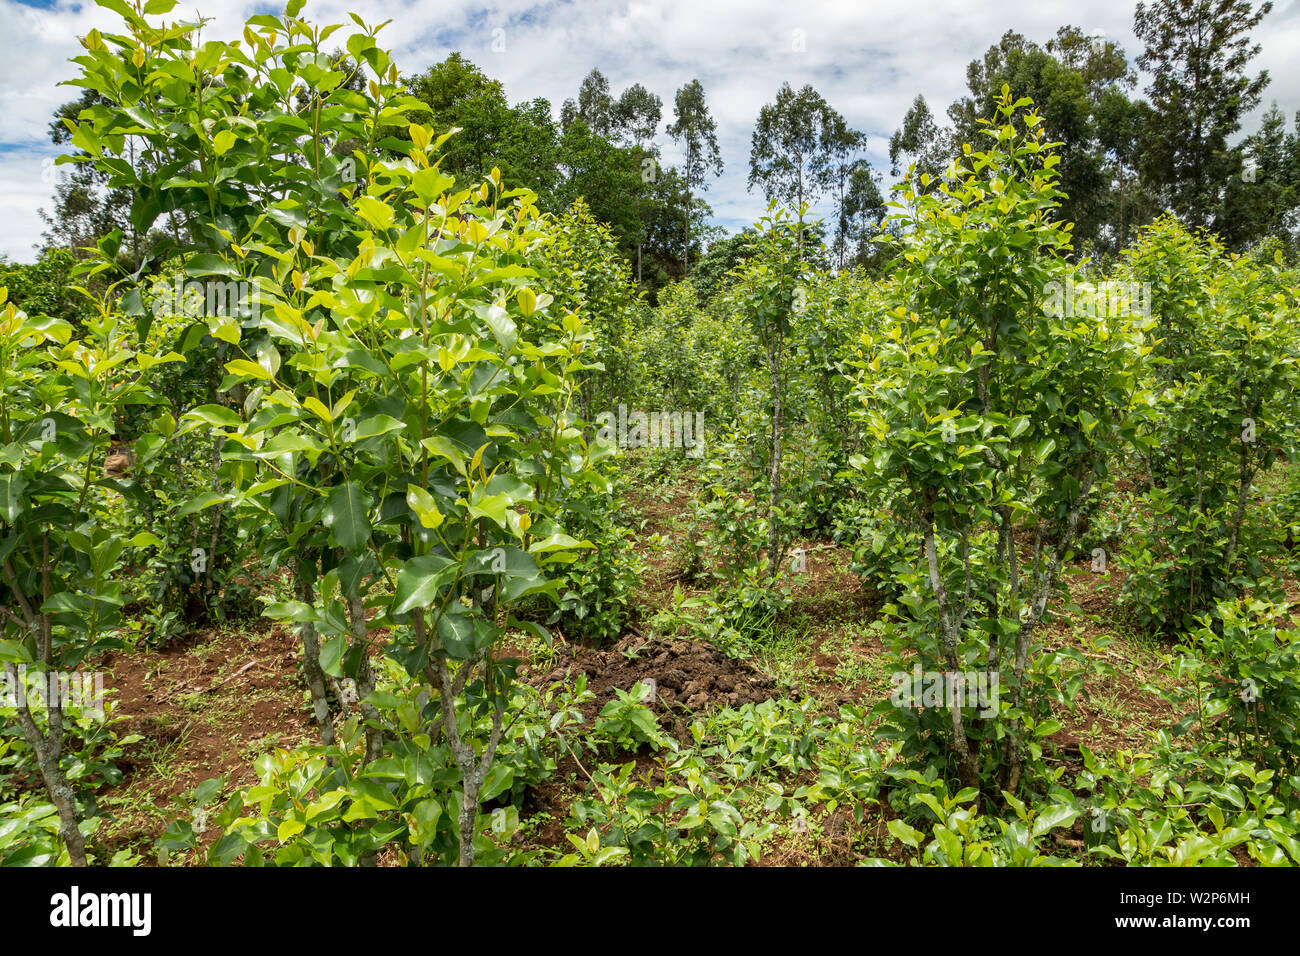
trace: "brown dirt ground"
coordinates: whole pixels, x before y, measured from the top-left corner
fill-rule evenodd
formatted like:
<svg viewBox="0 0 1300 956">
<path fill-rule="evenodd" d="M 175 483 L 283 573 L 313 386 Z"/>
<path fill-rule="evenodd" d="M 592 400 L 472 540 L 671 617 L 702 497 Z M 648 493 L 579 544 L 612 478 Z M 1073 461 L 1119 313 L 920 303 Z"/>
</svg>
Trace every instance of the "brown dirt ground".
<svg viewBox="0 0 1300 956">
<path fill-rule="evenodd" d="M 138 734 L 144 739 L 129 747 L 119 765 L 125 774 L 122 783 L 99 798 L 112 815 L 98 834 L 110 851 L 133 845 L 149 859 L 148 847 L 176 814 L 173 800 L 205 780 L 224 775 L 227 787 L 242 787 L 257 782 L 252 760 L 275 746 L 292 747 L 315 736 L 304 698 L 305 686 L 298 673 L 299 642 L 289 630 L 258 619 L 243 630 L 206 628 L 165 649 L 146 654 L 111 652 L 93 665 L 104 671 L 106 688 L 114 692 L 114 714 L 125 719 L 114 727 L 119 735 Z"/>
<path fill-rule="evenodd" d="M 175 798 L 211 777 L 225 776 L 227 789 L 254 783 L 253 759 L 275 747 L 289 747 L 315 738 L 299 667 L 300 647 L 292 631 L 259 620 L 240 627 L 205 628 L 166 649 L 147 653 L 114 653 L 89 664 L 104 670 L 115 694 L 116 732 L 142 736 L 121 761 L 124 781 L 96 795 L 109 816 L 96 837 L 108 851 L 131 846 L 151 861 L 151 844 L 176 814 Z M 849 552 L 825 542 L 806 541 L 808 571 L 790 579 L 793 601 L 781 628 L 802 635 L 807 651 L 796 679 L 774 675 L 698 641 L 630 632 L 605 649 L 562 644 L 555 659 L 523 660 L 519 676 L 536 687 L 586 674 L 594 698 L 584 708 L 589 723 L 614 694 L 650 677 L 657 683 L 653 708 L 667 732 L 684 741 L 692 714 L 807 692 L 831 703 L 870 703 L 889 693 L 876 666 L 888 651 L 866 626 L 878 616 L 881 598 L 849 571 Z M 1165 697 L 1147 688 L 1158 680 L 1159 654 L 1122 639 L 1090 654 L 1110 668 L 1102 678 L 1088 681 L 1088 695 L 1072 710 L 1057 714 L 1065 725 L 1051 740 L 1058 748 L 1052 759 L 1077 767 L 1080 745 L 1103 751 L 1145 747 L 1148 732 L 1177 719 Z M 867 855 L 899 857 L 899 845 L 887 836 L 888 811 L 876 807 L 859 825 L 844 807 L 811 821 L 810 833 L 777 835 L 761 865 L 844 865 Z M 1123 628 L 1113 609 L 1123 572 L 1092 576 L 1084 559 L 1065 577 L 1074 607 L 1063 611 L 1042 633 L 1048 645 L 1069 645 Z M 522 815 L 541 821 L 528 843 L 569 852 L 563 824 L 575 790 L 585 785 L 584 770 L 573 755 L 563 758 L 556 773 L 527 795 Z M 635 488 L 629 495 L 632 513 L 646 519 L 645 534 L 681 535 L 690 482 L 683 482 L 662 495 Z M 650 568 L 636 595 L 646 616 L 664 606 L 675 584 L 672 552 L 642 547 Z M 654 761 L 646 755 L 627 754 L 620 759 L 636 759 L 653 776 Z"/>
</svg>

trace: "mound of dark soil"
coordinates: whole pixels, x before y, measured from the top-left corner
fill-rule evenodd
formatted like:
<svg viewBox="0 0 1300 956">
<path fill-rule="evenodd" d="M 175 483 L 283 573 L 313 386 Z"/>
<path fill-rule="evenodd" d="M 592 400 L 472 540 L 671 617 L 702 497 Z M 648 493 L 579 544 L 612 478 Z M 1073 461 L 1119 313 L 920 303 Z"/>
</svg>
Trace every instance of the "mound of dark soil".
<svg viewBox="0 0 1300 956">
<path fill-rule="evenodd" d="M 630 691 L 637 682 L 655 681 L 655 700 L 648 705 L 670 729 L 685 724 L 685 718 L 698 711 L 735 707 L 783 696 L 775 680 L 743 660 L 732 659 L 707 643 L 683 639 L 659 640 L 629 634 L 613 646 L 601 649 L 570 646 L 560 647 L 560 659 L 551 670 L 525 668 L 520 677 L 538 688 L 585 674 L 594 699 L 583 709 L 590 716 L 599 712 L 609 700 L 615 699 L 615 690 Z"/>
</svg>

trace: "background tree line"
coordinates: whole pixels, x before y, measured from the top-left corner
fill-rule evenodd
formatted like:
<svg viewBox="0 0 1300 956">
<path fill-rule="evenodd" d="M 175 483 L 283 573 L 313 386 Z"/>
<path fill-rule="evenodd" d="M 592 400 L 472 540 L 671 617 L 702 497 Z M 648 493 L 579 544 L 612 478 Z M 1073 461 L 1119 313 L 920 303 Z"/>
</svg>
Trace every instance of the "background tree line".
<svg viewBox="0 0 1300 956">
<path fill-rule="evenodd" d="M 919 95 L 890 141 L 890 158 L 896 175 L 912 162 L 938 182 L 960 143 L 977 139 L 980 116 L 986 115 L 1003 83 L 1016 95 L 1033 98 L 1051 139 L 1061 142 L 1061 186 L 1068 195 L 1058 217 L 1074 223 L 1075 253 L 1107 257 L 1126 245 L 1139 228 L 1169 210 L 1188 226 L 1217 232 L 1231 249 L 1241 249 L 1275 236 L 1294 259 L 1300 216 L 1300 112 L 1290 123 L 1275 102 L 1263 115 L 1257 130 L 1239 138 L 1245 120 L 1259 106 L 1270 79 L 1267 71 L 1251 72 L 1250 62 L 1261 50 L 1249 34 L 1272 9 L 1271 1 L 1255 7 L 1247 0 L 1157 0 L 1136 5 L 1134 32 L 1145 46 L 1135 60 L 1106 36 L 1064 25 L 1042 46 L 1011 30 L 967 69 L 968 94 L 949 106 L 944 126 Z"/>
<path fill-rule="evenodd" d="M 943 180 L 962 142 L 980 142 L 979 117 L 988 115 L 1003 84 L 1035 103 L 1049 139 L 1061 143 L 1061 184 L 1068 197 L 1055 215 L 1074 224 L 1074 254 L 1111 258 L 1146 224 L 1170 210 L 1190 227 L 1218 232 L 1229 249 L 1244 249 L 1271 235 L 1294 260 L 1300 235 L 1300 113 L 1289 119 L 1274 102 L 1253 132 L 1241 137 L 1244 122 L 1260 105 L 1270 77 L 1249 67 L 1260 48 L 1249 36 L 1273 7 L 1244 0 L 1156 0 L 1136 6 L 1134 29 L 1144 47 L 1134 60 L 1114 40 L 1065 25 L 1042 45 L 1011 29 L 967 68 L 967 93 L 947 107 L 945 123 L 919 94 L 889 140 L 890 173 L 898 178 L 914 163 L 933 186 Z M 706 290 L 741 259 L 750 245 L 745 233 L 730 237 L 713 223 L 705 193 L 724 167 L 705 89 L 697 78 L 680 87 L 670 105 L 638 82 L 616 94 L 600 69 L 592 69 L 557 112 L 544 97 L 510 104 L 503 84 L 458 52 L 401 82 L 428 110 L 412 118 L 438 129 L 461 129 L 446 144 L 442 168 L 458 178 L 477 182 L 498 167 L 505 182 L 535 190 L 541 210 L 559 215 L 581 197 L 594 217 L 608 225 L 639 284 L 654 297 L 665 284 L 700 270 L 696 286 Z M 786 82 L 754 120 L 747 186 L 789 206 L 803 224 L 805 206 L 820 208 L 820 219 L 799 232 L 809 257 L 826 245 L 831 267 L 863 266 L 876 273 L 889 261 L 891 233 L 881 175 L 865 155 L 865 138 L 811 84 L 796 89 Z M 11 290 L 37 285 L 48 299 L 65 283 L 68 258 L 122 224 L 131 198 L 103 187 L 91 165 L 80 165 L 58 185 L 42 256 L 64 249 L 33 278 L 10 277 Z M 129 272 L 140 271 L 158 237 L 138 236 L 127 222 L 119 255 Z M 90 91 L 57 111 L 49 129 L 54 143 L 68 145 L 67 119 L 96 104 Z M 672 141 L 684 159 L 676 166 L 662 163 L 662 146 Z"/>
</svg>

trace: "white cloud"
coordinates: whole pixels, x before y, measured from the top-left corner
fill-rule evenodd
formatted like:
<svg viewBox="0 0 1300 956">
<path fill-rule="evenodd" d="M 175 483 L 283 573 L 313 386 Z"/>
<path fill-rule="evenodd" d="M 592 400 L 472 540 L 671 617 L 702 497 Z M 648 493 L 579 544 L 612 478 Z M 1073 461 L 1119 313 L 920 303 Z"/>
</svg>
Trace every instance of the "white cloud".
<svg viewBox="0 0 1300 956">
<path fill-rule="evenodd" d="M 670 115 L 674 90 L 694 77 L 702 80 L 716 119 L 726 172 L 707 193 L 721 224 L 734 230 L 762 213 L 763 198 L 746 192 L 750 128 L 760 107 L 771 100 L 782 82 L 811 83 L 856 127 L 869 134 L 869 157 L 887 172 L 886 141 L 917 93 L 924 94 L 939 115 L 964 89 L 966 65 L 1012 28 L 1041 43 L 1065 23 L 1102 30 L 1135 57 L 1138 45 L 1131 32 L 1133 4 L 1094 0 L 1046 0 L 1020 8 L 986 0 L 949 0 L 901 5 L 830 0 L 662 0 L 559 2 L 429 0 L 312 0 L 304 13 L 318 22 L 346 22 L 350 9 L 372 22 L 393 19 L 381 35 L 402 70 L 415 73 L 457 49 L 504 83 L 512 101 L 544 96 L 558 109 L 593 65 L 603 69 L 616 92 L 637 81 L 661 96 Z M 75 38 L 93 27 L 111 27 L 115 15 L 89 4 L 57 0 L 52 9 L 40 10 L 9 0 L 0 0 L 0 18 L 9 41 L 0 67 L 0 108 L 4 114 L 0 182 L 0 253 L 27 260 L 42 228 L 35 209 L 50 202 L 51 188 L 40 180 L 40 159 L 55 153 L 45 133 L 52 111 L 77 91 L 57 84 L 76 72 L 67 60 L 81 51 Z M 1270 70 L 1273 81 L 1266 95 L 1291 115 L 1300 107 L 1300 0 L 1291 0 L 1268 16 L 1255 34 L 1264 49 L 1256 64 Z M 209 31 L 232 34 L 253 11 L 266 5 L 228 0 L 198 0 L 203 14 L 213 19 Z M 495 29 L 504 29 L 505 53 L 492 52 Z M 668 162 L 677 158 L 666 136 L 660 136 Z M 794 50 L 795 30 L 803 30 L 804 51 Z M 195 4 L 182 3 L 172 16 L 185 17 Z"/>
</svg>

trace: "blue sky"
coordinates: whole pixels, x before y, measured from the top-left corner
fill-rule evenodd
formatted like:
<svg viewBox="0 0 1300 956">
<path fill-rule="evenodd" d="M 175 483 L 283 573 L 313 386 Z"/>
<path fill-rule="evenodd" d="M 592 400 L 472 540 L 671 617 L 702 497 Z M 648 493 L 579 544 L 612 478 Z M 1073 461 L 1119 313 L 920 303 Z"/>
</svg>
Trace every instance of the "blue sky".
<svg viewBox="0 0 1300 956">
<path fill-rule="evenodd" d="M 1134 3 L 1097 0 L 1045 0 L 1025 5 L 979 0 L 920 0 L 904 4 L 865 0 L 625 0 L 462 2 L 458 0 L 309 0 L 303 14 L 319 22 L 349 22 L 346 13 L 354 10 L 371 22 L 392 19 L 381 35 L 403 72 L 416 72 L 458 49 L 505 85 L 512 102 L 544 95 L 558 109 L 594 65 L 606 74 L 615 93 L 638 81 L 662 97 L 669 112 L 675 90 L 694 77 L 702 81 L 717 123 L 725 173 L 710 183 L 707 195 L 719 224 L 734 231 L 762 214 L 763 197 L 745 191 L 750 131 L 759 108 L 772 100 L 781 83 L 812 84 L 857 128 L 868 134 L 868 158 L 887 174 L 886 142 L 916 94 L 922 92 L 939 115 L 964 90 L 966 65 L 1012 28 L 1041 43 L 1065 23 L 1104 33 L 1135 57 L 1138 46 L 1131 32 Z M 93 27 L 112 29 L 115 16 L 89 2 L 0 0 L 0 19 L 9 42 L 0 69 L 0 253 L 18 261 L 31 261 L 43 227 L 36 211 L 51 206 L 54 149 L 46 134 L 52 111 L 78 91 L 58 84 L 76 72 L 67 60 L 81 51 L 76 39 Z M 1279 0 L 1254 37 L 1264 48 L 1255 66 L 1268 68 L 1274 80 L 1264 96 L 1292 116 L 1300 107 L 1300 0 Z M 190 17 L 195 7 L 213 20 L 208 31 L 235 36 L 247 15 L 267 9 L 267 4 L 226 0 L 184 0 L 171 16 Z M 667 163 L 678 158 L 667 135 L 659 136 Z M 505 52 L 492 51 L 495 30 L 504 30 Z M 334 35 L 343 45 L 347 29 Z"/>
</svg>

